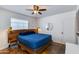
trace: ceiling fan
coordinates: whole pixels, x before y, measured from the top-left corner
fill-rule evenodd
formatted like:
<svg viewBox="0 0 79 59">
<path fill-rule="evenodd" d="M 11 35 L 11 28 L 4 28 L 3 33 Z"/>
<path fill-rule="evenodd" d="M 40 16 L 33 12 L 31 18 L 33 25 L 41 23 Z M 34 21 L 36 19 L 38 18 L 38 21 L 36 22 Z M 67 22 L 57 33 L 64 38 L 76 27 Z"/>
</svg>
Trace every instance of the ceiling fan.
<svg viewBox="0 0 79 59">
<path fill-rule="evenodd" d="M 33 9 L 27 9 L 25 10 L 32 11 L 32 14 L 40 14 L 41 15 L 42 14 L 41 11 L 46 11 L 48 9 L 42 9 L 37 5 L 33 5 Z"/>
</svg>

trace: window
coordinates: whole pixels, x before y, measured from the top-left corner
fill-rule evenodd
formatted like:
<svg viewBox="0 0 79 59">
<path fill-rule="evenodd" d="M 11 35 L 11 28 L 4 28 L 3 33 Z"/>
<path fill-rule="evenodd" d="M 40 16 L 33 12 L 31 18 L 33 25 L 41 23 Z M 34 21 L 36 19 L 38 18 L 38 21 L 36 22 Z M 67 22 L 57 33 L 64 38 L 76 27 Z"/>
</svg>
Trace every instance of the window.
<svg viewBox="0 0 79 59">
<path fill-rule="evenodd" d="M 29 21 L 20 19 L 12 18 L 11 19 L 11 24 L 12 30 L 24 29 L 28 29 L 28 22 Z"/>
</svg>

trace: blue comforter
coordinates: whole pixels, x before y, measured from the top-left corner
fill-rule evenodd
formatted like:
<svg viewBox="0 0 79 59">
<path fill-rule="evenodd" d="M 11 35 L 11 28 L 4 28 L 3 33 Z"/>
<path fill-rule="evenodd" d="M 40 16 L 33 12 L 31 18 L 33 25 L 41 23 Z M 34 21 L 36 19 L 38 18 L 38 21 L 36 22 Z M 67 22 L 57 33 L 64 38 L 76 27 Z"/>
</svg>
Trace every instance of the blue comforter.
<svg viewBox="0 0 79 59">
<path fill-rule="evenodd" d="M 51 41 L 51 35 L 45 34 L 40 34 L 36 33 L 34 34 L 26 35 L 22 36 L 24 35 L 19 35 L 18 37 L 18 41 L 28 47 L 34 49 L 41 47 L 45 45 L 50 41 Z"/>
</svg>

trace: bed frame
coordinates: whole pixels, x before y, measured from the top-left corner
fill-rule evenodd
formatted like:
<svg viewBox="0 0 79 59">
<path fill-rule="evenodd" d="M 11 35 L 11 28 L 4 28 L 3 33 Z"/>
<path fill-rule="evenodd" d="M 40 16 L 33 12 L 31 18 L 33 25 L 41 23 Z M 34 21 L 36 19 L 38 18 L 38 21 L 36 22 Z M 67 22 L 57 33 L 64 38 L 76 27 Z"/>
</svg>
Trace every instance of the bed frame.
<svg viewBox="0 0 79 59">
<path fill-rule="evenodd" d="M 49 42 L 49 43 L 37 49 L 33 49 L 29 48 L 26 46 L 20 43 L 18 45 L 19 48 L 24 51 L 28 53 L 29 54 L 41 54 L 44 50 L 45 52 L 45 48 L 46 49 L 51 45 L 52 41 Z"/>
</svg>

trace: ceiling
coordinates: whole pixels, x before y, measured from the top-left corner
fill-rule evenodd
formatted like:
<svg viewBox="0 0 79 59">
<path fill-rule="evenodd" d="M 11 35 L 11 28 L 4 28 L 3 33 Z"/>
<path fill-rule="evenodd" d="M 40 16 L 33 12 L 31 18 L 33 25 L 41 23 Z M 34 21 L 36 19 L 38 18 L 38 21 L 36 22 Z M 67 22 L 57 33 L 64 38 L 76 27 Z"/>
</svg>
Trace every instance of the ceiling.
<svg viewBox="0 0 79 59">
<path fill-rule="evenodd" d="M 46 8 L 47 10 L 48 11 L 44 11 L 43 10 L 42 15 L 38 15 L 40 14 L 36 15 L 36 14 L 32 15 L 32 11 L 25 10 L 28 9 L 32 9 L 32 5 L 1 5 L 0 8 L 1 8 L 14 12 L 21 14 L 22 14 L 34 17 L 39 17 L 39 18 L 53 15 L 57 14 L 71 11 L 76 10 L 76 5 L 40 5 L 40 8 Z"/>
</svg>

